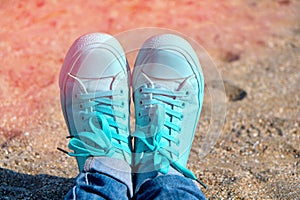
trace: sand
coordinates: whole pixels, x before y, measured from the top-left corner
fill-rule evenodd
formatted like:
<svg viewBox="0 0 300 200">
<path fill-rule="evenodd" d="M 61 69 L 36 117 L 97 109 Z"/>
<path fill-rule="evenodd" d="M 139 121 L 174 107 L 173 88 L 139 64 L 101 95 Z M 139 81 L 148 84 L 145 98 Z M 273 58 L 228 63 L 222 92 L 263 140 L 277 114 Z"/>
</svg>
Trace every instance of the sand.
<svg viewBox="0 0 300 200">
<path fill-rule="evenodd" d="M 0 199 L 61 199 L 72 186 L 74 179 L 78 174 L 75 160 L 56 150 L 57 146 L 67 150 L 67 129 L 61 112 L 59 95 L 58 78 L 59 71 L 68 48 L 76 38 L 83 34 L 93 32 L 106 32 L 114 35 L 130 29 L 148 27 L 160 27 L 175 30 L 195 40 L 207 50 L 221 75 L 226 92 L 226 98 L 221 100 L 225 103 L 226 112 L 218 132 L 209 132 L 209 127 L 217 125 L 212 120 L 211 110 L 212 96 L 211 91 L 217 83 L 206 76 L 206 97 L 189 160 L 188 166 L 209 188 L 205 190 L 200 187 L 208 199 L 300 199 L 300 89 L 299 85 L 300 77 L 300 2 L 296 0 L 273 0 L 253 1 L 231 0 L 215 2 L 206 0 L 198 2 L 188 1 L 156 1 L 146 2 L 88 1 L 84 0 L 70 1 L 66 0 L 58 1 L 5 1 L 0 2 L 0 146 Z M 131 67 L 135 58 L 129 55 Z M 134 125 L 132 116 L 132 130 Z"/>
</svg>

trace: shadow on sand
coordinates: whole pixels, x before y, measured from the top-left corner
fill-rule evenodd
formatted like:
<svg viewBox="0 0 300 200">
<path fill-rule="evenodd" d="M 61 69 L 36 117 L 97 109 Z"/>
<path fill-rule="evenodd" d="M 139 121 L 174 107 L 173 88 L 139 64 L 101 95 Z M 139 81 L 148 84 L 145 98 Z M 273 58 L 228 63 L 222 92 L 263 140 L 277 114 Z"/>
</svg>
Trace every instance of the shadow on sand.
<svg viewBox="0 0 300 200">
<path fill-rule="evenodd" d="M 13 171 L 8 169 L 0 168 L 0 199 L 58 199 L 62 199 L 69 190 L 74 184 L 74 179 L 70 178 L 66 178 L 48 175 L 46 174 L 31 175 L 19 173 Z"/>
</svg>

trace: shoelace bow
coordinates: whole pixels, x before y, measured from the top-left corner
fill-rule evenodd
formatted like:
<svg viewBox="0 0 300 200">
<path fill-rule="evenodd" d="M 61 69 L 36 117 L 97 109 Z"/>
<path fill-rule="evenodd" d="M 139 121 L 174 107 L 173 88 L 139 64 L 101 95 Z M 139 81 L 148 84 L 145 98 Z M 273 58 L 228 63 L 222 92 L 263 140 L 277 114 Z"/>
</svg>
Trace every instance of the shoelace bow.
<svg viewBox="0 0 300 200">
<path fill-rule="evenodd" d="M 178 147 L 179 141 L 176 134 L 180 134 L 181 129 L 180 124 L 176 124 L 169 120 L 165 120 L 165 114 L 169 115 L 171 119 L 174 117 L 181 121 L 183 118 L 183 114 L 175 109 L 174 107 L 181 109 L 186 105 L 182 101 L 177 99 L 176 97 L 180 97 L 187 96 L 189 92 L 181 91 L 171 91 L 154 88 L 140 88 L 140 93 L 148 94 L 152 94 L 152 98 L 148 100 L 142 100 L 142 104 L 146 106 L 156 105 L 155 113 L 150 123 L 150 130 L 154 136 L 151 142 L 141 135 L 145 135 L 139 131 L 134 132 L 134 136 L 138 137 L 149 149 L 154 155 L 154 166 L 161 172 L 165 174 L 169 171 L 170 165 L 179 172 L 185 176 L 191 179 L 196 181 L 200 184 L 205 188 L 208 187 L 201 181 L 189 170 L 176 161 L 180 157 L 178 150 L 170 147 L 169 142 L 175 143 Z M 161 138 L 165 138 L 168 142 L 161 142 Z M 164 129 L 164 126 L 168 127 L 168 130 Z M 166 168 L 162 168 L 159 166 L 167 166 Z M 171 132 L 175 132 L 175 134 L 171 134 Z M 162 164 L 160 162 L 168 162 Z M 166 104 L 171 105 L 166 107 Z"/>
<path fill-rule="evenodd" d="M 88 119 L 88 123 L 90 128 L 91 128 L 91 132 L 87 131 L 80 132 L 76 134 L 66 137 L 71 138 L 68 147 L 75 152 L 74 153 L 66 151 L 60 148 L 57 149 L 64 152 L 71 156 L 77 157 L 100 156 L 106 156 L 110 157 L 114 154 L 116 149 L 130 153 L 131 151 L 127 145 L 122 145 L 122 142 L 127 143 L 128 139 L 123 136 L 118 134 L 118 129 L 121 129 L 127 131 L 127 127 L 121 124 L 118 124 L 115 120 L 116 117 L 122 118 L 126 118 L 125 114 L 112 109 L 113 106 L 124 106 L 124 102 L 115 100 L 113 101 L 111 97 L 114 95 L 122 95 L 124 91 L 120 90 L 121 91 L 110 91 L 91 93 L 78 94 L 77 98 L 82 100 L 84 103 L 80 104 L 80 108 L 84 109 L 88 109 L 91 111 L 80 111 L 80 115 L 85 119 Z M 95 121 L 100 124 L 101 129 L 94 125 Z M 116 131 L 112 131 L 114 127 Z"/>
</svg>

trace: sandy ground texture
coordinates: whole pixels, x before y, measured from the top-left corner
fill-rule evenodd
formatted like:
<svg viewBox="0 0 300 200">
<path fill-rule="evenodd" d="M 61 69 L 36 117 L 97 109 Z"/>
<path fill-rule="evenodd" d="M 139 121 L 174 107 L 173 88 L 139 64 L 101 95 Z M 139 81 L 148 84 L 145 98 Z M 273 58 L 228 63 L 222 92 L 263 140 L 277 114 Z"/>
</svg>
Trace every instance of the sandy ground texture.
<svg viewBox="0 0 300 200">
<path fill-rule="evenodd" d="M 300 71 L 300 0 L 267 0 L 257 1 L 253 0 L 199 1 L 118 1 L 66 0 L 56 1 L 30 0 L 18 1 L 0 0 L 0 146 L 0 199 L 61 199 L 72 186 L 77 173 L 76 163 L 73 159 L 56 150 L 57 146 L 66 149 L 68 142 L 65 138 L 68 134 L 60 108 L 58 76 L 64 57 L 71 43 L 80 35 L 91 32 L 103 32 L 114 34 L 134 28 L 153 27 L 161 27 L 175 30 L 195 40 L 205 48 L 211 56 L 223 78 L 226 92 L 226 116 L 220 132 L 208 135 L 210 127 L 216 124 L 211 120 L 212 100 L 208 87 L 214 88 L 213 80 L 206 83 L 206 97 L 190 157 L 188 167 L 204 182 L 209 185 L 209 189 L 203 191 L 208 199 L 300 199 Z M 205 143 L 210 136 L 216 144 L 209 152 L 204 151 Z"/>
</svg>

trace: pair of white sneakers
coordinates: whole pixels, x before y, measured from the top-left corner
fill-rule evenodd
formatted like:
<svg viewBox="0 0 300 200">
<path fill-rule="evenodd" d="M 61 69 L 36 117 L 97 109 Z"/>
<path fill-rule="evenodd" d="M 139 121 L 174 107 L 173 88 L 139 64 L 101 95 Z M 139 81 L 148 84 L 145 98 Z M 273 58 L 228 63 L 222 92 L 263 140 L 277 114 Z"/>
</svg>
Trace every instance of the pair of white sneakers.
<svg viewBox="0 0 300 200">
<path fill-rule="evenodd" d="M 132 168 L 134 172 L 144 172 L 154 170 L 167 173 L 171 167 L 186 176 L 194 180 L 198 180 L 194 174 L 185 167 L 187 162 L 201 110 L 204 92 L 204 80 L 200 64 L 195 52 L 188 42 L 179 36 L 171 34 L 156 35 L 146 40 L 138 53 L 132 75 L 123 49 L 119 42 L 111 35 L 100 33 L 95 33 L 82 36 L 75 41 L 68 52 L 61 70 L 59 81 L 62 109 L 70 135 L 69 148 L 74 151 L 67 154 L 77 157 L 78 168 L 81 172 L 88 157 L 111 157 L 125 160 Z M 130 108 L 131 88 L 132 86 L 136 124 L 134 133 L 130 133 Z"/>
</svg>

